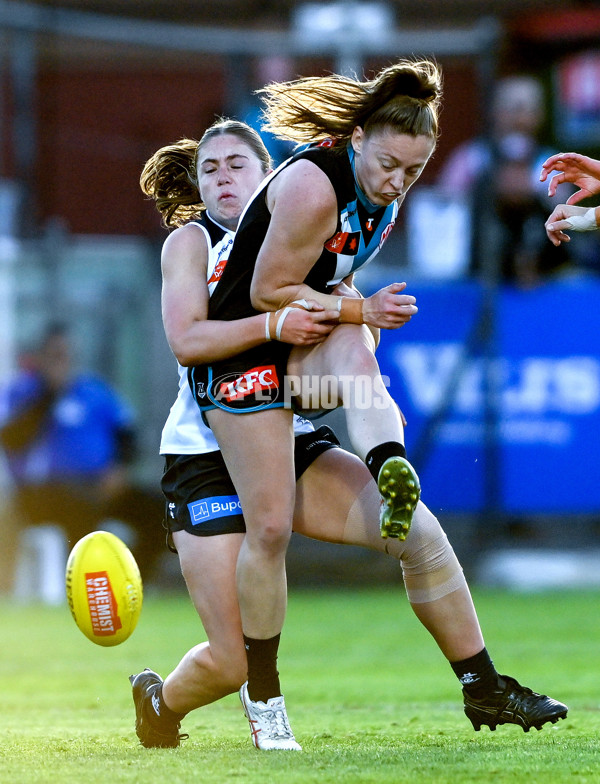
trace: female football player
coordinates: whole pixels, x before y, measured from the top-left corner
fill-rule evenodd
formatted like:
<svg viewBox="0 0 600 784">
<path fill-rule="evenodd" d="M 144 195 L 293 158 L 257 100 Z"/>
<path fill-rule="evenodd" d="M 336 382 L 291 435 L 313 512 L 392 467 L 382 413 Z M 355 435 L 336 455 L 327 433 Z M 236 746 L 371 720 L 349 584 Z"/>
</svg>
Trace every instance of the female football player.
<svg viewBox="0 0 600 784">
<path fill-rule="evenodd" d="M 382 494 L 381 534 L 385 537 L 406 537 L 419 496 L 419 480 L 405 457 L 402 417 L 381 381 L 371 328 L 399 328 L 416 312 L 414 299 L 403 293 L 404 284 L 393 284 L 363 300 L 353 286 L 353 274 L 375 256 L 391 230 L 407 190 L 419 176 L 436 146 L 440 75 L 434 64 L 401 62 L 386 69 L 367 83 L 332 75 L 266 87 L 271 131 L 299 142 L 318 140 L 318 144 L 293 156 L 268 177 L 243 212 L 228 262 L 208 303 L 208 320 L 227 321 L 263 314 L 266 339 L 261 344 L 216 360 L 199 362 L 188 370 L 188 378 L 195 400 L 215 436 L 244 510 L 246 532 L 237 562 L 237 587 L 250 675 L 244 697 L 247 712 L 281 694 L 275 660 L 286 607 L 285 556 L 292 528 L 295 490 L 292 413 L 286 402 L 286 373 L 294 377 L 294 393 L 304 407 L 319 408 L 309 391 L 325 370 L 335 378 L 366 379 L 373 396 L 373 406 L 357 405 L 358 384 L 351 382 L 330 395 L 342 399 L 353 449 L 366 463 Z M 332 342 L 305 352 L 301 367 L 289 365 L 290 345 L 278 339 L 294 305 L 310 309 L 315 303 L 360 330 L 332 330 Z"/>
<path fill-rule="evenodd" d="M 226 265 L 238 218 L 248 198 L 268 172 L 270 163 L 259 136 L 244 124 L 231 120 L 218 122 L 207 131 L 199 144 L 189 139 L 159 150 L 146 164 L 141 178 L 142 190 L 154 199 L 168 226 L 178 226 L 166 240 L 163 251 L 163 317 L 167 337 L 179 362 L 180 390 L 164 429 L 161 446 L 166 464 L 162 485 L 167 501 L 167 520 L 189 591 L 209 639 L 190 650 L 164 682 L 152 669 L 131 677 L 136 708 L 136 731 L 144 747 L 179 745 L 181 721 L 185 714 L 240 688 L 258 749 L 299 749 L 287 719 L 283 697 L 278 694 L 249 706 L 245 684 L 249 674 L 236 581 L 237 565 L 246 530 L 238 495 L 211 430 L 205 424 L 188 385 L 185 365 L 225 357 L 252 345 L 267 343 L 264 313 L 233 321 L 207 321 L 208 304 Z M 362 460 L 340 448 L 328 427 L 314 431 L 308 421 L 294 417 L 296 494 L 293 515 L 293 530 L 319 540 L 365 546 L 399 559 L 408 597 L 415 614 L 428 629 L 464 685 L 465 710 L 476 727 L 514 721 L 527 729 L 567 713 L 565 706 L 521 687 L 511 678 L 500 678 L 489 660 L 463 572 L 436 518 L 419 502 L 407 539 L 381 538 L 379 524 L 379 492 Z M 332 330 L 329 311 L 293 309 L 282 325 L 280 339 L 299 346 L 328 342 L 339 327 Z M 343 329 L 359 331 L 363 328 L 349 325 Z M 260 666 L 254 677 L 261 684 Z"/>
</svg>

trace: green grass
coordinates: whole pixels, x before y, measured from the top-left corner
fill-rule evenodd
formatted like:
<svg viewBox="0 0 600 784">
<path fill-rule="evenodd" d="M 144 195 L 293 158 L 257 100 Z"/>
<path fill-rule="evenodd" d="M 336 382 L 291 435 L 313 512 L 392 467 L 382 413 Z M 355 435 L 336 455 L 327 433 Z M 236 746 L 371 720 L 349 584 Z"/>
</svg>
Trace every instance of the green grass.
<svg viewBox="0 0 600 784">
<path fill-rule="evenodd" d="M 133 732 L 133 708 L 127 676 L 148 665 L 165 675 L 176 663 L 180 655 L 203 637 L 187 597 L 147 598 L 137 630 L 123 645 L 107 649 L 93 645 L 77 629 L 66 609 L 0 603 L 0 782 L 13 784 L 145 782 L 239 784 L 291 784 L 328 783 L 418 784 L 600 782 L 599 593 L 573 593 L 528 595 L 477 591 L 475 597 L 489 649 L 499 670 L 570 705 L 568 719 L 527 734 L 512 725 L 475 733 L 463 713 L 459 686 L 450 668 L 412 614 L 403 593 L 394 587 L 360 592 L 293 592 L 280 653 L 282 680 L 294 732 L 304 748 L 303 754 L 261 753 L 252 748 L 248 728 L 236 695 L 187 716 L 182 727 L 191 737 L 177 750 L 142 749 Z"/>
</svg>

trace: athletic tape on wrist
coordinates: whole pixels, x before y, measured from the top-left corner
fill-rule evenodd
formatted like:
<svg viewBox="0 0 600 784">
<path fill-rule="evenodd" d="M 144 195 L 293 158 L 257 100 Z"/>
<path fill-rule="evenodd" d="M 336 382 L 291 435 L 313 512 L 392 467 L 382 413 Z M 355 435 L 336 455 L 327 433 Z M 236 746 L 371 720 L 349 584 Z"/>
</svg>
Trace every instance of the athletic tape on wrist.
<svg viewBox="0 0 600 784">
<path fill-rule="evenodd" d="M 313 309 L 312 304 L 305 299 L 301 299 L 293 302 L 288 306 L 281 310 L 275 311 L 273 315 L 278 316 L 275 328 L 275 334 L 272 334 L 270 322 L 271 311 L 266 314 L 265 331 L 266 340 L 270 341 L 274 339 L 280 340 L 284 322 L 292 308 L 300 308 L 311 311 Z"/>
<path fill-rule="evenodd" d="M 364 324 L 363 313 L 363 299 L 347 297 L 342 297 L 340 305 L 340 323 Z"/>
<path fill-rule="evenodd" d="M 313 305 L 310 303 L 305 299 L 298 299 L 300 300 L 293 301 L 290 306 L 295 306 L 299 308 L 302 308 L 306 310 L 311 311 L 313 310 Z"/>
<path fill-rule="evenodd" d="M 277 341 L 281 340 L 281 335 L 284 322 L 288 315 L 292 311 L 292 306 L 287 306 L 281 311 L 277 322 L 276 328 L 276 332 L 275 336 Z"/>
<path fill-rule="evenodd" d="M 591 207 L 581 214 L 571 216 L 565 219 L 568 224 L 568 227 L 576 231 L 587 231 L 596 230 L 599 228 L 596 220 L 596 212 L 594 207 Z"/>
</svg>

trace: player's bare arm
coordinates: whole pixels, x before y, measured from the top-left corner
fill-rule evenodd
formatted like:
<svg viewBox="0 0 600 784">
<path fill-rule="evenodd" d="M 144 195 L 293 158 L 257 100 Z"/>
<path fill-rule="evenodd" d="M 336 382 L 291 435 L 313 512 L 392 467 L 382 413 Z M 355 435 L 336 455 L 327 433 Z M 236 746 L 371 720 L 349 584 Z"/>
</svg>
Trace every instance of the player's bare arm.
<svg viewBox="0 0 600 784">
<path fill-rule="evenodd" d="M 189 224 L 174 231 L 167 239 L 163 247 L 162 258 L 162 315 L 168 342 L 179 363 L 184 367 L 226 358 L 265 342 L 267 330 L 266 316 L 262 315 L 234 321 L 215 321 L 207 320 L 209 294 L 206 279 L 208 252 L 204 234 L 196 225 Z M 295 311 L 287 316 L 283 324 L 279 340 L 301 346 L 312 345 L 325 339 L 331 330 L 331 314 L 320 312 Z M 269 325 L 273 334 L 277 321 L 271 316 Z"/>
<path fill-rule="evenodd" d="M 354 280 L 354 274 L 351 274 L 340 282 L 335 288 L 332 293 L 336 296 L 345 296 L 357 298 L 362 298 L 362 295 L 355 285 Z"/>
<path fill-rule="evenodd" d="M 337 298 L 314 290 L 303 282 L 322 252 L 324 243 L 335 233 L 337 222 L 337 201 L 333 187 L 324 173 L 313 162 L 302 160 L 292 164 L 278 175 L 269 185 L 267 195 L 267 204 L 272 216 L 267 233 L 259 254 L 252 283 L 251 294 L 253 306 L 261 310 L 272 310 L 300 299 L 312 300 L 321 304 L 325 309 L 333 311 L 337 305 Z"/>
<path fill-rule="evenodd" d="M 328 295 L 316 291 L 302 282 L 322 252 L 324 243 L 335 233 L 337 222 L 337 201 L 330 180 L 319 168 L 309 161 L 298 161 L 276 177 L 269 186 L 267 202 L 273 216 L 259 255 L 252 284 L 251 295 L 254 307 L 264 310 L 282 306 L 299 299 L 315 300 L 328 310 L 338 310 L 340 295 Z M 393 283 L 363 301 L 364 324 L 393 330 L 406 323 L 417 311 L 414 297 L 403 293 L 406 283 Z M 295 167 L 302 167 L 301 176 L 290 174 Z"/>
<path fill-rule="evenodd" d="M 168 343 L 181 365 L 187 364 L 192 354 L 201 351 L 201 340 L 208 309 L 208 291 L 206 283 L 208 252 L 206 240 L 202 231 L 198 226 L 189 224 L 173 231 L 164 243 L 161 258 L 162 280 L 161 305 L 163 322 Z"/>
</svg>

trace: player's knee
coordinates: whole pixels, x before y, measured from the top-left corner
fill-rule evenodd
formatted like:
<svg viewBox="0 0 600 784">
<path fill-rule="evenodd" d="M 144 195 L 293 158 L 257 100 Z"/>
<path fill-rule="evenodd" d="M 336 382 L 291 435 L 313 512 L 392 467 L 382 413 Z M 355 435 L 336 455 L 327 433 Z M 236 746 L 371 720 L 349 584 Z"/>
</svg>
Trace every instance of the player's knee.
<svg viewBox="0 0 600 784">
<path fill-rule="evenodd" d="M 353 377 L 360 376 L 373 376 L 379 374 L 379 366 L 375 356 L 363 343 L 357 343 L 345 357 L 344 369 L 344 373 Z"/>
<path fill-rule="evenodd" d="M 466 584 L 461 566 L 447 537 L 436 518 L 427 508 L 420 504 L 403 552 L 401 556 L 401 562 L 404 580 L 409 600 L 413 603 L 420 603 L 434 601 L 456 590 Z"/>
<path fill-rule="evenodd" d="M 354 331 L 348 330 L 340 331 L 340 336 L 330 352 L 332 372 L 345 376 L 372 375 L 379 372 L 379 367 L 373 351 L 367 346 L 361 338 L 358 328 Z M 332 334 L 338 333 L 337 328 Z"/>
<path fill-rule="evenodd" d="M 453 558 L 454 554 L 453 550 L 445 534 L 442 531 L 439 536 L 423 542 L 419 548 L 415 550 L 406 550 L 403 555 L 401 561 L 403 570 L 407 573 L 412 574 L 425 573 L 432 572 L 444 567 Z"/>
<path fill-rule="evenodd" d="M 291 522 L 274 516 L 265 516 L 257 526 L 249 526 L 247 520 L 247 534 L 248 544 L 251 549 L 258 550 L 265 556 L 276 556 L 286 552 L 291 535 Z"/>
</svg>

